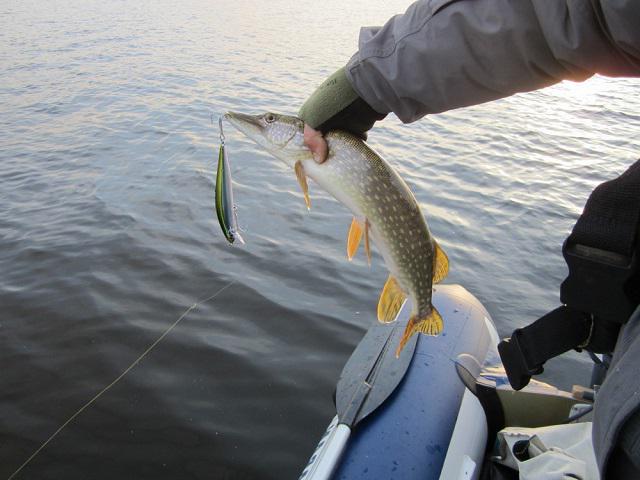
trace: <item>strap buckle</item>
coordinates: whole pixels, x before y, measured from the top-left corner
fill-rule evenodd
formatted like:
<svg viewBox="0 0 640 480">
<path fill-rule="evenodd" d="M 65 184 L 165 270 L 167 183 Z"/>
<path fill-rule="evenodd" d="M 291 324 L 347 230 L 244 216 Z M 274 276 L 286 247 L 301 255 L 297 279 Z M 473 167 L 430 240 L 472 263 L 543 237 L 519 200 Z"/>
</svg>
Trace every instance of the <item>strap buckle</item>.
<svg viewBox="0 0 640 480">
<path fill-rule="evenodd" d="M 520 390 L 528 384 L 532 376 L 543 372 L 543 364 L 529 365 L 527 361 L 527 357 L 523 350 L 519 339 L 522 334 L 521 329 L 515 329 L 512 336 L 501 341 L 498 345 L 499 354 L 506 371 L 509 382 L 514 390 Z"/>
<path fill-rule="evenodd" d="M 630 258 L 624 255 L 572 242 L 567 239 L 563 246 L 563 254 L 569 269 L 569 275 L 563 282 L 561 286 L 561 302 L 574 308 L 617 323 L 625 323 L 638 305 L 637 292 L 631 292 L 627 286 L 628 281 L 636 274 L 638 265 L 637 256 L 635 250 Z"/>
</svg>

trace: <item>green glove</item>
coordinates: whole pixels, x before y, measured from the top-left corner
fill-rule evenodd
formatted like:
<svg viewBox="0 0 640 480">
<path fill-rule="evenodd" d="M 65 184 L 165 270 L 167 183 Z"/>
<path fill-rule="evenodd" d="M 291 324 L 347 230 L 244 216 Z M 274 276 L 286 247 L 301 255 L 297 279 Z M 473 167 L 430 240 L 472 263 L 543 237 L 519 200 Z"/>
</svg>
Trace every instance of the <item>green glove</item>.
<svg viewBox="0 0 640 480">
<path fill-rule="evenodd" d="M 347 78 L 344 67 L 337 71 L 321 84 L 318 88 L 307 100 L 300 109 L 298 116 L 311 127 L 324 133 L 331 130 L 338 129 L 345 130 L 366 140 L 366 133 L 376 121 L 381 120 L 387 115 L 375 111 L 356 93 Z"/>
</svg>

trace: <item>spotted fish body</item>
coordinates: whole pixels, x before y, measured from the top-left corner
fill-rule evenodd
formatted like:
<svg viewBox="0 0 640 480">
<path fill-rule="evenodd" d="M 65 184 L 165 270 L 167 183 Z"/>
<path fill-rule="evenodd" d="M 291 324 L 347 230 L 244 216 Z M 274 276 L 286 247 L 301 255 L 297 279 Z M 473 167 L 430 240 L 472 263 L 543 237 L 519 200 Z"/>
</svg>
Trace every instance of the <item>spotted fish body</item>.
<svg viewBox="0 0 640 480">
<path fill-rule="evenodd" d="M 312 160 L 303 163 L 306 174 L 352 211 L 358 220 L 369 223 L 370 236 L 382 255 L 392 276 L 396 278 L 402 289 L 411 298 L 418 315 L 426 315 L 431 308 L 434 249 L 433 241 L 425 220 L 413 195 L 401 177 L 378 155 L 359 139 L 345 132 L 337 131 L 329 133 L 326 137 L 330 153 L 325 163 L 319 164 Z"/>
<path fill-rule="evenodd" d="M 350 255 L 354 253 L 359 241 L 358 228 L 364 230 L 365 244 L 368 251 L 368 237 L 372 239 L 382 255 L 390 274 L 378 306 L 378 318 L 384 322 L 394 321 L 406 295 L 412 300 L 413 312 L 397 353 L 413 334 L 419 332 L 434 335 L 442 330 L 442 319 L 431 303 L 434 280 L 439 281 L 445 276 L 448 266 L 446 257 L 432 237 L 415 198 L 406 184 L 390 165 L 360 139 L 344 131 L 332 131 L 325 135 L 329 149 L 327 159 L 322 165 L 314 161 L 310 152 L 303 142 L 303 123 L 300 119 L 270 113 L 259 116 L 251 116 L 229 112 L 226 116 L 232 124 L 275 156 L 294 168 L 308 200 L 306 189 L 306 177 L 310 178 L 352 211 L 355 219 L 351 228 L 349 242 L 355 244 L 355 248 L 349 245 Z"/>
</svg>

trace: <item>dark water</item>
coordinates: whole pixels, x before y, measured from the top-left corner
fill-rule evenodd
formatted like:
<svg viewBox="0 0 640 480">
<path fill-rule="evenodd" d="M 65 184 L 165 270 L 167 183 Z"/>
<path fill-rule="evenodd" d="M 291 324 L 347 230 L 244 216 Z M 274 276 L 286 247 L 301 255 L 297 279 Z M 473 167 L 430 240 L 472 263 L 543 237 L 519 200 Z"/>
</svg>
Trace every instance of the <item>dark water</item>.
<svg viewBox="0 0 640 480">
<path fill-rule="evenodd" d="M 348 59 L 355 46 L 359 25 L 377 24 L 408 6 L 404 1 L 328 3 L 278 1 L 98 2 L 6 2 L 0 4 L 0 306 L 0 477 L 7 478 L 70 417 L 116 377 L 192 305 L 226 287 L 216 298 L 191 310 L 171 333 L 125 377 L 67 425 L 15 478 L 293 478 L 299 473 L 333 413 L 331 394 L 343 363 L 371 321 L 386 271 L 377 253 L 370 270 L 361 256 L 352 265 L 345 261 L 344 244 L 350 217 L 345 209 L 311 184 L 313 208 L 308 214 L 292 173 L 229 129 L 227 133 L 246 248 L 229 248 L 219 231 L 213 208 L 214 159 L 218 135 L 209 118 L 226 110 L 294 112 L 317 82 Z M 370 143 L 390 161 L 411 185 L 452 265 L 449 282 L 462 284 L 486 304 L 503 336 L 558 304 L 558 285 L 566 273 L 559 249 L 594 185 L 619 173 L 640 155 L 638 81 L 594 79 L 584 84 L 563 84 L 551 89 L 433 117 L 406 127 L 391 117 L 371 133 Z M 576 354 L 550 363 L 547 378 L 564 386 L 587 378 L 588 362 Z"/>
</svg>

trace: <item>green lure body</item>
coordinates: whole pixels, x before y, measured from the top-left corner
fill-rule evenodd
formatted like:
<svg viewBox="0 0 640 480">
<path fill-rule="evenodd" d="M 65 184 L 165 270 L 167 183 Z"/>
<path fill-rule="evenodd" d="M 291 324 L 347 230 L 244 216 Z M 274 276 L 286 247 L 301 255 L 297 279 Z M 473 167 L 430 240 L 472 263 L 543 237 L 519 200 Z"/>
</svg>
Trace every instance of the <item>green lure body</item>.
<svg viewBox="0 0 640 480">
<path fill-rule="evenodd" d="M 245 243 L 239 232 L 236 211 L 233 198 L 231 171 L 225 147 L 224 136 L 222 130 L 222 116 L 219 121 L 220 125 L 220 134 L 221 144 L 219 150 L 215 189 L 215 202 L 217 217 L 225 238 L 232 244 L 237 240 L 242 244 Z"/>
</svg>

